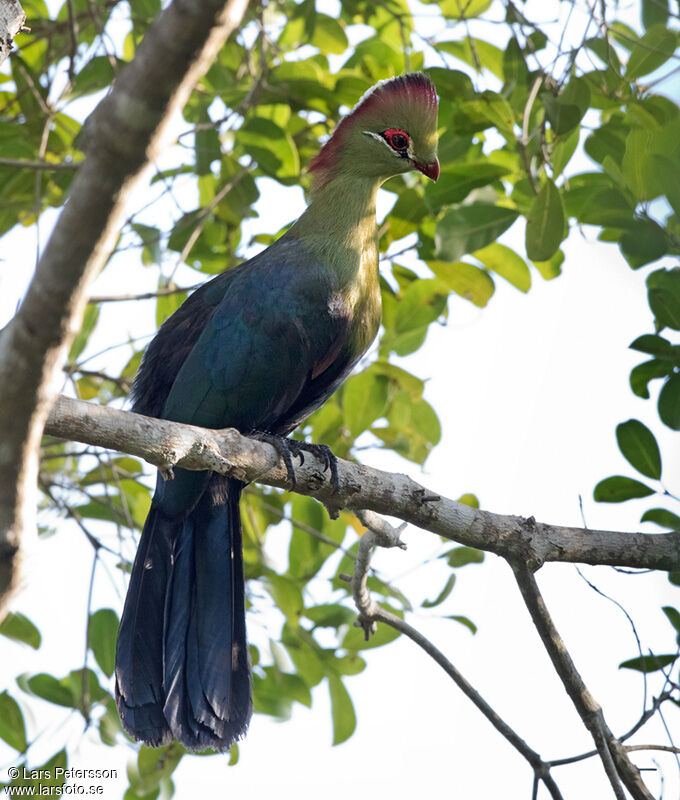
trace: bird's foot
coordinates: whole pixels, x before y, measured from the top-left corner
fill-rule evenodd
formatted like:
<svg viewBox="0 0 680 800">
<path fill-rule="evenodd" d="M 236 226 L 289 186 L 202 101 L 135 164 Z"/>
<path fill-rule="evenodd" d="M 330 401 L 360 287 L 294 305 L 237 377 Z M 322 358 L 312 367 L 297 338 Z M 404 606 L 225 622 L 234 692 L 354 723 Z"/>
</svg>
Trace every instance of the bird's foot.
<svg viewBox="0 0 680 800">
<path fill-rule="evenodd" d="M 250 434 L 254 438 L 268 443 L 275 448 L 283 460 L 293 489 L 297 483 L 293 462 L 293 457 L 298 458 L 300 465 L 304 464 L 304 452 L 310 453 L 323 463 L 324 471 L 330 471 L 330 479 L 334 492 L 338 491 L 339 483 L 336 457 L 327 445 L 309 443 L 266 432 L 255 431 Z"/>
</svg>

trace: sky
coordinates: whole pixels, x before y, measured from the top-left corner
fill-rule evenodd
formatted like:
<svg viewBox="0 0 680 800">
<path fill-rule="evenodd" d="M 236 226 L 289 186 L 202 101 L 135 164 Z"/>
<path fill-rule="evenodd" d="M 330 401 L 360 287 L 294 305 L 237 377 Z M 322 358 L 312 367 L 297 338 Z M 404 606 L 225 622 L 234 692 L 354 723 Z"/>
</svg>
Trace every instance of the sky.
<svg viewBox="0 0 680 800">
<path fill-rule="evenodd" d="M 497 293 L 482 311 L 454 296 L 446 325 L 433 326 L 424 348 L 402 364 L 426 381 L 426 396 L 442 420 L 443 438 L 422 470 L 392 454 L 370 450 L 361 454 L 368 464 L 409 474 L 430 489 L 454 498 L 467 491 L 477 493 L 483 507 L 497 513 L 532 515 L 541 521 L 580 526 L 583 518 L 590 528 L 657 531 L 637 521 L 649 502 L 636 500 L 618 506 L 593 503 L 592 489 L 599 480 L 613 474 L 633 474 L 616 447 L 615 425 L 633 416 L 644 421 L 656 435 L 661 448 L 666 486 L 672 491 L 680 485 L 680 458 L 674 434 L 659 423 L 654 401 L 635 398 L 628 386 L 629 371 L 644 358 L 627 348 L 633 338 L 654 329 L 643 283 L 650 267 L 633 273 L 614 247 L 594 241 L 594 230 L 574 231 L 565 246 L 563 275 L 548 283 L 534 272 L 532 290 L 525 296 L 497 279 Z M 284 724 L 256 715 L 234 768 L 222 757 L 184 759 L 175 776 L 177 798 L 212 796 L 216 791 L 233 796 L 296 798 L 322 795 L 327 800 L 384 792 L 394 800 L 411 800 L 415 793 L 460 798 L 531 797 L 531 776 L 528 766 L 425 655 L 403 638 L 390 646 L 367 652 L 367 670 L 347 682 L 358 715 L 358 730 L 347 743 L 333 748 L 328 696 L 324 685 L 315 690 L 312 710 L 296 706 L 291 721 Z M 437 613 L 468 615 L 478 626 L 477 634 L 426 611 L 411 620 L 442 650 L 517 732 L 545 758 L 562 757 L 591 749 L 591 741 L 559 683 L 531 623 L 509 569 L 502 560 L 488 555 L 484 564 L 459 570 L 455 590 Z M 0 685 L 21 696 L 13 681 L 18 671 L 37 672 L 48 662 L 54 674 L 64 674 L 82 663 L 84 618 L 92 555 L 75 526 L 63 522 L 58 535 L 38 543 L 33 536 L 26 541 L 24 587 L 12 604 L 36 622 L 45 640 L 39 653 L 3 640 Z M 643 699 L 640 675 L 616 667 L 638 652 L 626 615 L 586 584 L 573 565 L 550 565 L 542 567 L 537 577 L 553 617 L 577 665 L 615 733 L 627 730 L 641 713 Z M 644 648 L 667 652 L 673 645 L 673 634 L 660 606 L 680 604 L 680 592 L 661 574 L 624 575 L 605 567 L 585 567 L 582 574 L 625 606 L 635 623 Z M 75 749 L 74 766 L 119 769 L 119 779 L 105 783 L 104 798 L 121 797 L 130 750 L 103 748 L 75 714 L 65 721 L 61 710 L 36 702 L 41 715 L 31 727 L 48 731 L 35 748 L 35 761 L 52 752 L 54 738 L 67 737 Z M 377 551 L 372 564 L 416 601 L 435 597 L 448 574 L 441 561 L 414 568 L 439 549 L 437 537 L 409 526 L 403 535 L 408 551 Z M 35 229 L 20 229 L 3 239 L 0 272 L 0 325 L 11 316 L 31 273 L 35 255 Z M 263 181 L 259 220 L 249 221 L 246 236 L 258 230 L 276 231 L 302 208 L 301 192 L 284 194 L 273 181 Z M 554 771 L 565 798 L 611 796 L 597 761 Z M 153 289 L 155 276 L 119 259 L 93 284 L 92 294 L 113 294 Z M 634 762 L 657 770 L 646 773 L 652 793 L 672 799 L 680 794 L 680 781 L 671 755 L 637 752 Z M 153 310 L 129 306 L 125 331 L 114 330 L 114 309 L 106 309 L 100 336 L 116 338 L 152 329 Z M 122 578 L 97 586 L 94 607 L 122 604 Z M 669 742 L 661 725 L 655 721 L 633 740 L 637 743 Z M 285 557 L 288 534 L 281 528 L 280 537 L 270 536 L 273 563 Z M 500 240 L 521 250 L 522 228 L 517 224 Z M 10 749 L 0 745 L 0 777 L 12 758 Z M 678 710 L 668 712 L 668 725 L 678 731 Z M 179 272 L 178 282 L 193 283 L 195 272 Z M 47 214 L 41 236 L 50 229 Z M 668 258 L 655 266 L 673 266 Z"/>
</svg>

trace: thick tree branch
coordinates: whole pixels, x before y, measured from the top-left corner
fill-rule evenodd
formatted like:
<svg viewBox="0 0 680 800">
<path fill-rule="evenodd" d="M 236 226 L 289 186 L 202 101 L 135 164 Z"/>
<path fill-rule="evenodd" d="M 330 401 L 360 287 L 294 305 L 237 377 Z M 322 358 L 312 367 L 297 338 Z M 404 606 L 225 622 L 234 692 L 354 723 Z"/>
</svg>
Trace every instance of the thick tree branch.
<svg viewBox="0 0 680 800">
<path fill-rule="evenodd" d="M 0 454 L 0 603 L 11 588 L 21 532 L 32 523 L 39 438 L 54 393 L 50 388 L 69 345 L 79 327 L 86 301 L 86 288 L 108 259 L 124 220 L 126 199 L 144 167 L 159 153 L 163 130 L 174 112 L 182 108 L 197 80 L 205 73 L 229 35 L 239 26 L 249 0 L 174 0 L 151 25 L 134 58 L 90 118 L 83 132 L 85 160 L 80 163 L 67 201 L 37 267 L 36 272 L 18 314 L 0 334 L 0 419 L 4 433 Z"/>
<path fill-rule="evenodd" d="M 334 492 L 319 462 L 310 455 L 296 470 L 296 492 L 316 497 L 335 514 L 341 507 L 353 510 L 367 509 L 392 516 L 457 542 L 495 553 L 509 559 L 523 559 L 536 568 L 545 561 L 578 562 L 671 570 L 680 568 L 680 533 L 653 534 L 595 531 L 538 523 L 534 520 L 482 511 L 434 494 L 405 475 L 389 473 L 343 460 L 338 461 L 339 489 Z M 176 465 L 189 469 L 211 469 L 250 482 L 254 481 L 291 490 L 286 468 L 272 446 L 246 437 L 231 429 L 216 431 L 146 417 L 60 396 L 52 408 L 45 430 L 54 436 L 120 451 L 141 457 L 167 473 Z"/>
<path fill-rule="evenodd" d="M 600 706 L 589 691 L 574 664 L 569 653 L 552 620 L 539 589 L 532 570 L 526 560 L 518 559 L 510 560 L 520 591 L 541 639 L 566 690 L 585 726 L 592 736 L 617 800 L 625 800 L 624 785 L 635 800 L 653 800 L 653 796 L 645 786 L 638 770 L 629 759 L 624 747 L 609 729 Z"/>
<path fill-rule="evenodd" d="M 26 20 L 26 16 L 18 0 L 0 0 L 0 65 L 6 60 L 10 53 L 13 45 L 14 38 L 22 29 Z"/>
</svg>

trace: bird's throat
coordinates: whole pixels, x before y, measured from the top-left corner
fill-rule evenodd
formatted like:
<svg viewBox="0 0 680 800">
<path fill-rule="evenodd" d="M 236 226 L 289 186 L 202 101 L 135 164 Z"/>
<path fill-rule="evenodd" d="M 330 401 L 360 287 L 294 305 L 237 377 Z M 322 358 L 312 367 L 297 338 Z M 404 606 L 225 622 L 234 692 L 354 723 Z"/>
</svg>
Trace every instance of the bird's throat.
<svg viewBox="0 0 680 800">
<path fill-rule="evenodd" d="M 367 282 L 377 284 L 378 238 L 376 219 L 376 197 L 380 182 L 374 179 L 339 175 L 314 193 L 306 211 L 289 231 L 289 235 L 300 239 L 309 250 L 337 274 L 342 284 L 360 283 L 365 290 Z"/>
</svg>

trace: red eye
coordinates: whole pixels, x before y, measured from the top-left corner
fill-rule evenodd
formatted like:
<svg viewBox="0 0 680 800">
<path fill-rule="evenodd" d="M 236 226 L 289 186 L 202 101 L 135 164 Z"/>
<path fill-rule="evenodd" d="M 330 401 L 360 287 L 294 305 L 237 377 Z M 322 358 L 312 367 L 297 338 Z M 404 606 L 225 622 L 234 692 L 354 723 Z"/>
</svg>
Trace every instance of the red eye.
<svg viewBox="0 0 680 800">
<path fill-rule="evenodd" d="M 382 134 L 383 137 L 390 146 L 395 150 L 399 152 L 405 152 L 408 148 L 410 139 L 408 134 L 404 131 L 400 129 L 393 128 L 385 130 Z"/>
</svg>

